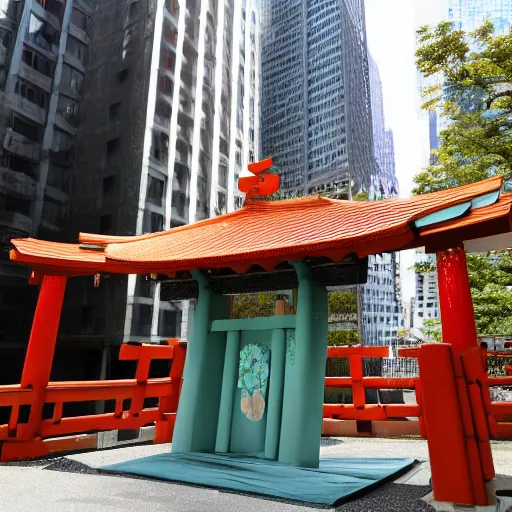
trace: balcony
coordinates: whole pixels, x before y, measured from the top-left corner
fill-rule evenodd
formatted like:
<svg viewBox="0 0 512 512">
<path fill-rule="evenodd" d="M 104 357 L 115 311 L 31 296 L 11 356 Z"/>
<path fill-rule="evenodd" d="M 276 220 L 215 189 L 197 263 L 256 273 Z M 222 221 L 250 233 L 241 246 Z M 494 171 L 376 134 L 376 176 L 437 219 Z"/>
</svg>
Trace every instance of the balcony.
<svg viewBox="0 0 512 512">
<path fill-rule="evenodd" d="M 51 13 L 47 10 L 37 1 L 32 3 L 31 10 L 35 14 L 40 18 L 48 22 L 56 29 L 60 32 L 61 28 L 61 23 L 57 16 Z"/>
<path fill-rule="evenodd" d="M 84 44 L 89 45 L 90 43 L 90 39 L 86 32 L 78 27 L 72 23 L 69 27 L 69 34 L 70 34 L 78 39 L 84 43 Z"/>
<path fill-rule="evenodd" d="M 3 148 L 10 152 L 18 155 L 26 159 L 36 162 L 40 161 L 41 148 L 39 144 L 34 142 L 20 134 L 12 131 L 9 127 L 6 131 L 3 144 Z"/>
<path fill-rule="evenodd" d="M 20 77 L 43 89 L 48 92 L 51 92 L 52 88 L 52 78 L 45 75 L 36 70 L 24 62 L 21 62 L 19 73 Z"/>
<path fill-rule="evenodd" d="M 14 229 L 19 231 L 25 234 L 30 235 L 32 227 L 32 219 L 25 215 L 21 214 L 17 212 L 7 211 L 3 210 L 0 214 L 0 225 L 6 227 Z"/>
<path fill-rule="evenodd" d="M 68 51 L 67 50 L 64 56 L 64 62 L 82 73 L 85 73 L 85 67 L 81 60 L 73 55 Z"/>
<path fill-rule="evenodd" d="M 158 159 L 151 155 L 149 157 L 149 163 L 150 167 L 154 169 L 164 175 L 168 175 L 168 164 L 167 160 L 162 161 Z"/>
<path fill-rule="evenodd" d="M 77 131 L 77 129 L 67 122 L 61 114 L 57 113 L 56 114 L 55 119 L 55 123 L 57 126 L 71 135 L 76 135 Z"/>
<path fill-rule="evenodd" d="M 189 128 L 178 125 L 177 130 L 177 138 L 183 142 L 190 146 L 191 144 L 192 138 L 191 131 Z"/>
<path fill-rule="evenodd" d="M 160 115 L 155 113 L 154 118 L 154 125 L 164 131 L 168 131 L 170 127 L 170 119 L 164 115 Z"/>
<path fill-rule="evenodd" d="M 192 107 L 191 103 L 187 102 L 180 101 L 179 106 L 179 111 L 191 118 L 193 119 L 193 114 Z"/>
<path fill-rule="evenodd" d="M 177 150 L 176 153 L 176 162 L 177 162 L 189 168 L 190 168 L 191 163 L 189 154 L 186 152 L 182 152 Z"/>
<path fill-rule="evenodd" d="M 20 113 L 29 119 L 39 124 L 44 125 L 46 121 L 47 112 L 44 109 L 22 97 L 16 94 L 5 95 L 4 106 Z"/>
<path fill-rule="evenodd" d="M 28 199 L 35 197 L 36 187 L 36 181 L 23 173 L 0 167 L 0 189 L 12 196 Z"/>
</svg>

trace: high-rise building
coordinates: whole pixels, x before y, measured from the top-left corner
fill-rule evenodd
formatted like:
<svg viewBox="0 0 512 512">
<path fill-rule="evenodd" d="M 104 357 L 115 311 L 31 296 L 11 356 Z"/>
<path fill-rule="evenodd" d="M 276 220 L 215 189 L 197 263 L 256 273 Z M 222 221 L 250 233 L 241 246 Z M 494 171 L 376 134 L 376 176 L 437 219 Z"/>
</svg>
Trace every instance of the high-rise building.
<svg viewBox="0 0 512 512">
<path fill-rule="evenodd" d="M 372 176 L 370 186 L 368 191 L 370 199 L 377 199 L 398 197 L 398 182 L 395 172 L 395 163 L 394 140 L 392 131 L 386 127 L 384 111 L 384 106 L 381 79 L 377 64 L 369 52 L 368 54 L 371 110 L 372 116 L 372 127 L 374 156 L 376 163 L 376 169 Z"/>
<path fill-rule="evenodd" d="M 415 250 L 416 280 L 416 293 L 414 301 L 413 314 L 413 334 L 424 340 L 423 325 L 425 320 L 432 319 L 438 319 L 440 316 L 438 292 L 438 286 L 436 266 L 435 255 L 431 254 L 426 254 L 424 249 L 420 248 Z"/>
<path fill-rule="evenodd" d="M 26 0 L 23 9 L 8 6 L 18 29 L 2 37 L 0 43 L 13 41 L 7 58 L 5 96 L 2 108 L 16 113 L 2 116 L 13 156 L 12 172 L 19 172 L 18 161 L 22 150 L 26 172 L 20 175 L 25 181 L 36 180 L 32 211 L 21 197 L 6 205 L 17 204 L 17 212 L 0 218 L 27 224 L 25 231 L 17 230 L 11 236 L 35 234 L 44 239 L 53 234 L 53 226 L 65 225 L 67 199 L 61 190 L 71 182 L 68 229 L 55 233 L 74 242 L 79 231 L 116 235 L 132 235 L 179 227 L 241 206 L 241 196 L 235 192 L 238 175 L 247 163 L 258 158 L 259 88 L 258 13 L 252 0 L 102 0 L 93 5 L 90 0 Z M 99 283 L 91 278 L 71 278 L 59 336 L 95 352 L 128 340 L 155 340 L 181 335 L 181 305 L 159 301 L 160 285 L 147 276 L 105 275 Z M 64 6 L 60 21 L 57 7 Z M 37 166 L 32 170 L 31 162 L 38 159 Z"/>
<path fill-rule="evenodd" d="M 362 327 L 364 343 L 368 345 L 377 345 L 390 344 L 397 339 L 397 330 L 403 327 L 403 317 L 401 293 L 400 268 L 399 254 L 393 253 L 373 256 L 369 256 L 368 277 L 367 282 L 362 288 Z M 383 103 L 382 84 L 378 67 L 372 56 L 368 53 L 374 153 L 376 164 L 376 172 L 372 175 L 369 191 L 369 199 L 388 199 L 398 196 L 398 182 L 395 175 L 394 145 L 392 131 L 386 128 Z"/>
<path fill-rule="evenodd" d="M 277 170 L 281 177 L 282 192 L 301 195 L 318 192 L 327 188 L 341 190 L 347 197 L 363 189 L 368 189 L 375 166 L 373 154 L 369 75 L 365 31 L 364 4 L 363 0 L 287 0 L 261 0 L 262 124 L 262 152 L 264 157 L 272 156 Z"/>
<path fill-rule="evenodd" d="M 67 215 L 73 151 L 82 104 L 84 75 L 89 56 L 92 21 L 95 0 L 3 0 L 0 4 L 0 342 L 3 348 L 8 347 L 18 357 L 23 357 L 38 289 L 27 284 L 28 270 L 9 262 L 10 238 L 36 236 L 41 238 L 64 240 Z M 4 376 L 9 375 L 13 366 L 7 361 Z"/>
<path fill-rule="evenodd" d="M 479 27 L 487 18 L 493 22 L 496 34 L 504 34 L 510 32 L 512 21 L 512 0 L 449 0 L 449 20 L 455 24 L 456 28 L 467 31 L 471 31 Z"/>
</svg>

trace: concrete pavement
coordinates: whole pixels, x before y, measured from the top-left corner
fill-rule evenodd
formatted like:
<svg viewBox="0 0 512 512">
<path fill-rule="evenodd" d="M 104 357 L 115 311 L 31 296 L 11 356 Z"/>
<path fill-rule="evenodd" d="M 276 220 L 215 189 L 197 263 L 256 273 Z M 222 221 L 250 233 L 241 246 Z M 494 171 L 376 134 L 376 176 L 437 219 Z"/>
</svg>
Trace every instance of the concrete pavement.
<svg viewBox="0 0 512 512">
<path fill-rule="evenodd" d="M 248 511 L 277 512 L 316 510 L 309 507 L 172 483 L 116 476 L 49 471 L 45 469 L 53 460 L 44 464 L 26 466 L 0 465 L 0 512 L 140 512 Z M 322 440 L 321 454 L 325 456 L 414 457 L 423 463 L 396 480 L 395 484 L 388 484 L 364 498 L 341 506 L 339 510 L 345 512 L 364 512 L 433 510 L 429 505 L 418 499 L 430 492 L 428 487 L 430 476 L 426 441 L 413 439 L 333 438 Z M 171 445 L 145 445 L 71 455 L 65 458 L 93 468 L 168 451 Z M 497 474 L 512 476 L 512 442 L 492 442 Z"/>
</svg>

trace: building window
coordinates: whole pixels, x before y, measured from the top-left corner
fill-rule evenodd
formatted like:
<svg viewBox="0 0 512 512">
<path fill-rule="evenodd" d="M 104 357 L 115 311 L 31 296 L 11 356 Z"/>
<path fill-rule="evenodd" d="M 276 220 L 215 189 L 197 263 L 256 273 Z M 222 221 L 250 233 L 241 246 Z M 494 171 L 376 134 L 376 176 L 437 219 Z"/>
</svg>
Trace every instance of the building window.
<svg viewBox="0 0 512 512">
<path fill-rule="evenodd" d="M 80 104 L 77 100 L 67 97 L 60 93 L 57 108 L 57 113 L 61 115 L 65 121 L 75 128 L 78 127 L 80 115 Z"/>
<path fill-rule="evenodd" d="M 87 36 L 91 37 L 92 23 L 92 19 L 87 15 L 81 11 L 75 8 L 73 8 L 72 12 L 71 23 L 78 28 L 84 32 Z"/>
<path fill-rule="evenodd" d="M 44 109 L 47 105 L 49 101 L 49 96 L 47 92 L 40 88 L 19 78 L 15 86 L 15 93 L 26 99 L 31 102 Z"/>
<path fill-rule="evenodd" d="M 77 70 L 73 68 L 66 64 L 63 64 L 62 70 L 62 74 L 61 83 L 63 91 L 72 96 L 81 96 L 83 89 L 83 84 L 84 76 Z"/>
<path fill-rule="evenodd" d="M 103 194 L 106 195 L 111 192 L 114 188 L 115 182 L 115 176 L 110 176 L 103 178 Z"/>
<path fill-rule="evenodd" d="M 114 154 L 116 152 L 120 145 L 120 139 L 118 136 L 117 138 L 109 140 L 107 143 L 107 154 L 110 155 Z"/>
<path fill-rule="evenodd" d="M 77 59 L 85 66 L 88 60 L 88 47 L 80 41 L 72 36 L 68 36 L 66 50 L 71 55 Z"/>
<path fill-rule="evenodd" d="M 103 234 L 111 234 L 112 228 L 112 215 L 109 214 L 101 216 L 100 221 L 100 233 Z"/>
<path fill-rule="evenodd" d="M 173 89 L 173 83 L 171 79 L 167 76 L 161 76 L 160 79 L 160 89 L 163 93 L 168 95 L 172 95 Z"/>
<path fill-rule="evenodd" d="M 129 7 L 129 19 L 132 20 L 134 19 L 138 12 L 138 0 L 136 0 L 132 2 Z"/>
<path fill-rule="evenodd" d="M 58 52 L 59 33 L 52 25 L 38 18 L 38 17 L 31 13 L 29 25 L 29 33 L 28 37 L 31 42 L 37 45 L 44 50 L 56 55 Z"/>
<path fill-rule="evenodd" d="M 111 105 L 109 109 L 109 115 L 110 123 L 114 123 L 118 121 L 119 121 L 121 105 L 120 101 Z"/>
<path fill-rule="evenodd" d="M 30 140 L 36 142 L 39 140 L 39 129 L 35 126 L 13 115 L 13 120 L 12 127 L 13 131 L 22 135 L 26 137 Z"/>
<path fill-rule="evenodd" d="M 149 305 L 140 304 L 135 307 L 139 310 L 135 316 L 138 320 L 135 330 L 134 335 L 137 336 L 149 337 L 151 334 L 151 328 L 153 312 L 153 308 Z"/>
<path fill-rule="evenodd" d="M 164 190 L 165 185 L 164 181 L 163 181 L 152 176 L 149 176 L 148 181 L 147 197 L 146 201 L 157 206 L 162 206 L 163 202 Z"/>
<path fill-rule="evenodd" d="M 125 82 L 128 76 L 128 68 L 123 68 L 125 69 L 121 69 L 118 73 L 118 81 L 121 83 Z"/>
<path fill-rule="evenodd" d="M 0 43 L 4 48 L 8 49 L 10 46 L 12 39 L 12 32 L 8 30 L 4 27 L 0 27 Z"/>
<path fill-rule="evenodd" d="M 22 58 L 23 62 L 37 71 L 49 77 L 53 77 L 53 73 L 54 65 L 50 60 L 34 51 L 26 48 L 23 49 Z"/>
</svg>

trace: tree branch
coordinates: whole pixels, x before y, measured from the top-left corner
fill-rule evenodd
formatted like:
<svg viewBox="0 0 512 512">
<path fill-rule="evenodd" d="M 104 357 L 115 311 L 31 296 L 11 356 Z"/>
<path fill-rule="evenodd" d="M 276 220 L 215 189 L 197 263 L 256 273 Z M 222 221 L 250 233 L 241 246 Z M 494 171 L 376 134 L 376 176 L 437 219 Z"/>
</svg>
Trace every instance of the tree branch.
<svg viewBox="0 0 512 512">
<path fill-rule="evenodd" d="M 511 96 L 512 98 L 512 90 L 506 90 L 492 95 L 489 97 L 486 103 L 486 110 L 490 110 L 491 108 L 492 103 L 497 99 L 501 98 L 502 97 Z"/>
</svg>

